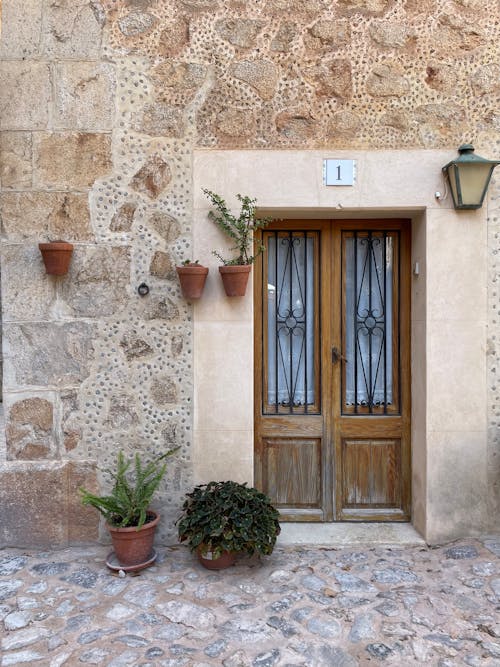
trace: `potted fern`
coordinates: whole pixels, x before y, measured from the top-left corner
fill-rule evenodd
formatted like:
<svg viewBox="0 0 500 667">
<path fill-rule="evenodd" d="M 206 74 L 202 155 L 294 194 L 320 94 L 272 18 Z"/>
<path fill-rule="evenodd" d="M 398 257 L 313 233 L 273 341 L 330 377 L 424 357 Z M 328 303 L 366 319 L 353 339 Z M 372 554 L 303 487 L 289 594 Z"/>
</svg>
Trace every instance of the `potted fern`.
<svg viewBox="0 0 500 667">
<path fill-rule="evenodd" d="M 113 543 L 114 553 L 121 569 L 137 570 L 154 562 L 156 556 L 153 550 L 154 535 L 159 519 L 159 514 L 150 508 L 151 501 L 167 471 L 166 458 L 172 455 L 178 448 L 168 451 L 146 464 L 141 463 L 140 455 L 136 452 L 133 462 L 133 474 L 129 474 L 133 460 L 126 460 L 122 451 L 118 452 L 116 472 L 108 470 L 114 482 L 110 495 L 98 496 L 80 487 L 81 501 L 83 505 L 89 505 L 97 509 L 104 518 Z"/>
<path fill-rule="evenodd" d="M 252 487 L 232 481 L 218 482 L 212 481 L 207 484 L 196 486 L 192 492 L 187 494 L 182 509 L 182 513 L 177 522 L 179 539 L 187 543 L 191 551 L 196 552 L 201 564 L 210 569 L 220 569 L 233 565 L 237 553 L 268 555 L 272 553 L 277 537 L 280 532 L 279 514 L 265 494 Z"/>
<path fill-rule="evenodd" d="M 215 210 L 210 210 L 208 215 L 221 231 L 229 237 L 236 244 L 230 249 L 235 251 L 236 256 L 228 259 L 224 258 L 217 250 L 212 252 L 222 263 L 219 269 L 225 290 L 227 296 L 244 296 L 252 264 L 264 250 L 264 246 L 260 245 L 254 250 L 254 232 L 267 226 L 271 218 L 256 218 L 256 199 L 238 194 L 236 196 L 241 205 L 240 213 L 237 217 L 231 213 L 224 199 L 219 195 L 207 189 L 202 189 L 212 204 Z"/>
</svg>

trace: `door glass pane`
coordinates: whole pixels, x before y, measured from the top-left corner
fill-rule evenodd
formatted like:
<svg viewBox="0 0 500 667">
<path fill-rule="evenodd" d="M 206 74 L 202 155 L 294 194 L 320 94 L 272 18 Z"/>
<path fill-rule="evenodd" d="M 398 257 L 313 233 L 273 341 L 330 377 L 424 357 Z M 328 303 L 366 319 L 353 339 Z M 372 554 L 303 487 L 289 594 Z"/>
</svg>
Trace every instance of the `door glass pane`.
<svg viewBox="0 0 500 667">
<path fill-rule="evenodd" d="M 265 234 L 266 251 L 265 255 L 266 261 L 264 302 L 265 306 L 265 356 L 266 362 L 264 384 L 264 413 L 318 413 L 317 343 L 319 326 L 316 301 L 317 297 L 316 277 L 317 233 L 292 231 L 286 232 L 269 232 Z"/>
<path fill-rule="evenodd" d="M 344 233 L 344 268 L 343 275 L 344 295 L 343 332 L 345 356 L 348 362 L 344 364 L 343 381 L 344 389 L 343 402 L 344 412 L 365 413 L 393 413 L 397 408 L 397 350 L 398 332 L 394 330 L 394 319 L 393 307 L 397 285 L 397 264 L 395 260 L 396 232 L 359 231 Z"/>
</svg>

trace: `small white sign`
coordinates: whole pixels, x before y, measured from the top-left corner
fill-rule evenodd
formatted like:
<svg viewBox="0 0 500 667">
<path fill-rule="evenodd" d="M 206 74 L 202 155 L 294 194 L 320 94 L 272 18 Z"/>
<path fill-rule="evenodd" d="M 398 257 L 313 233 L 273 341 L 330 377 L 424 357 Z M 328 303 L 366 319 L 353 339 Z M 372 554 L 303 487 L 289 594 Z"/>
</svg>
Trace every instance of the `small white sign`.
<svg viewBox="0 0 500 667">
<path fill-rule="evenodd" d="M 351 186 L 354 184 L 355 176 L 355 161 L 350 159 L 325 159 L 323 162 L 323 178 L 325 186 Z"/>
</svg>

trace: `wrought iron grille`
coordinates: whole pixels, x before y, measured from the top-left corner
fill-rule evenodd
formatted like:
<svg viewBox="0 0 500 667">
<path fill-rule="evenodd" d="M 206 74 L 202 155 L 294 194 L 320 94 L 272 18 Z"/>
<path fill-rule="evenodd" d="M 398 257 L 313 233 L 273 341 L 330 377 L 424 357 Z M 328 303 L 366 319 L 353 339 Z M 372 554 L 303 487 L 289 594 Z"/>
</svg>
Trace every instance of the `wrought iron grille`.
<svg viewBox="0 0 500 667">
<path fill-rule="evenodd" d="M 344 304 L 343 323 L 343 340 L 346 360 L 343 375 L 343 411 L 352 414 L 394 414 L 399 408 L 399 398 L 398 394 L 399 342 L 398 320 L 394 306 L 399 301 L 397 293 L 399 281 L 399 233 L 391 231 L 356 231 L 344 232 L 343 275 Z"/>
<path fill-rule="evenodd" d="M 264 273 L 264 303 L 267 308 L 265 315 L 265 352 L 266 366 L 264 381 L 264 413 L 314 414 L 319 412 L 318 361 L 319 316 L 317 305 L 317 270 L 318 232 L 296 231 L 276 231 L 265 233 L 267 252 L 267 269 Z"/>
</svg>

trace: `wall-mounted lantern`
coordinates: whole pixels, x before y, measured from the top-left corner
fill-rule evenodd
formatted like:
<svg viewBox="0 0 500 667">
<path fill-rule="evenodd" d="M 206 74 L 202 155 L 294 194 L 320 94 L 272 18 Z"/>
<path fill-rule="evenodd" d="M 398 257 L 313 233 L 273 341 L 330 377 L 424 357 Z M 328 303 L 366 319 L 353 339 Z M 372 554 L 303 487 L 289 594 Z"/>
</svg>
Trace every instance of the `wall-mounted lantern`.
<svg viewBox="0 0 500 667">
<path fill-rule="evenodd" d="M 442 168 L 448 179 L 455 209 L 477 209 L 481 207 L 486 194 L 493 170 L 500 162 L 495 160 L 489 160 L 474 154 L 474 147 L 470 144 L 464 144 L 458 147 L 459 157 L 451 161 Z"/>
</svg>

